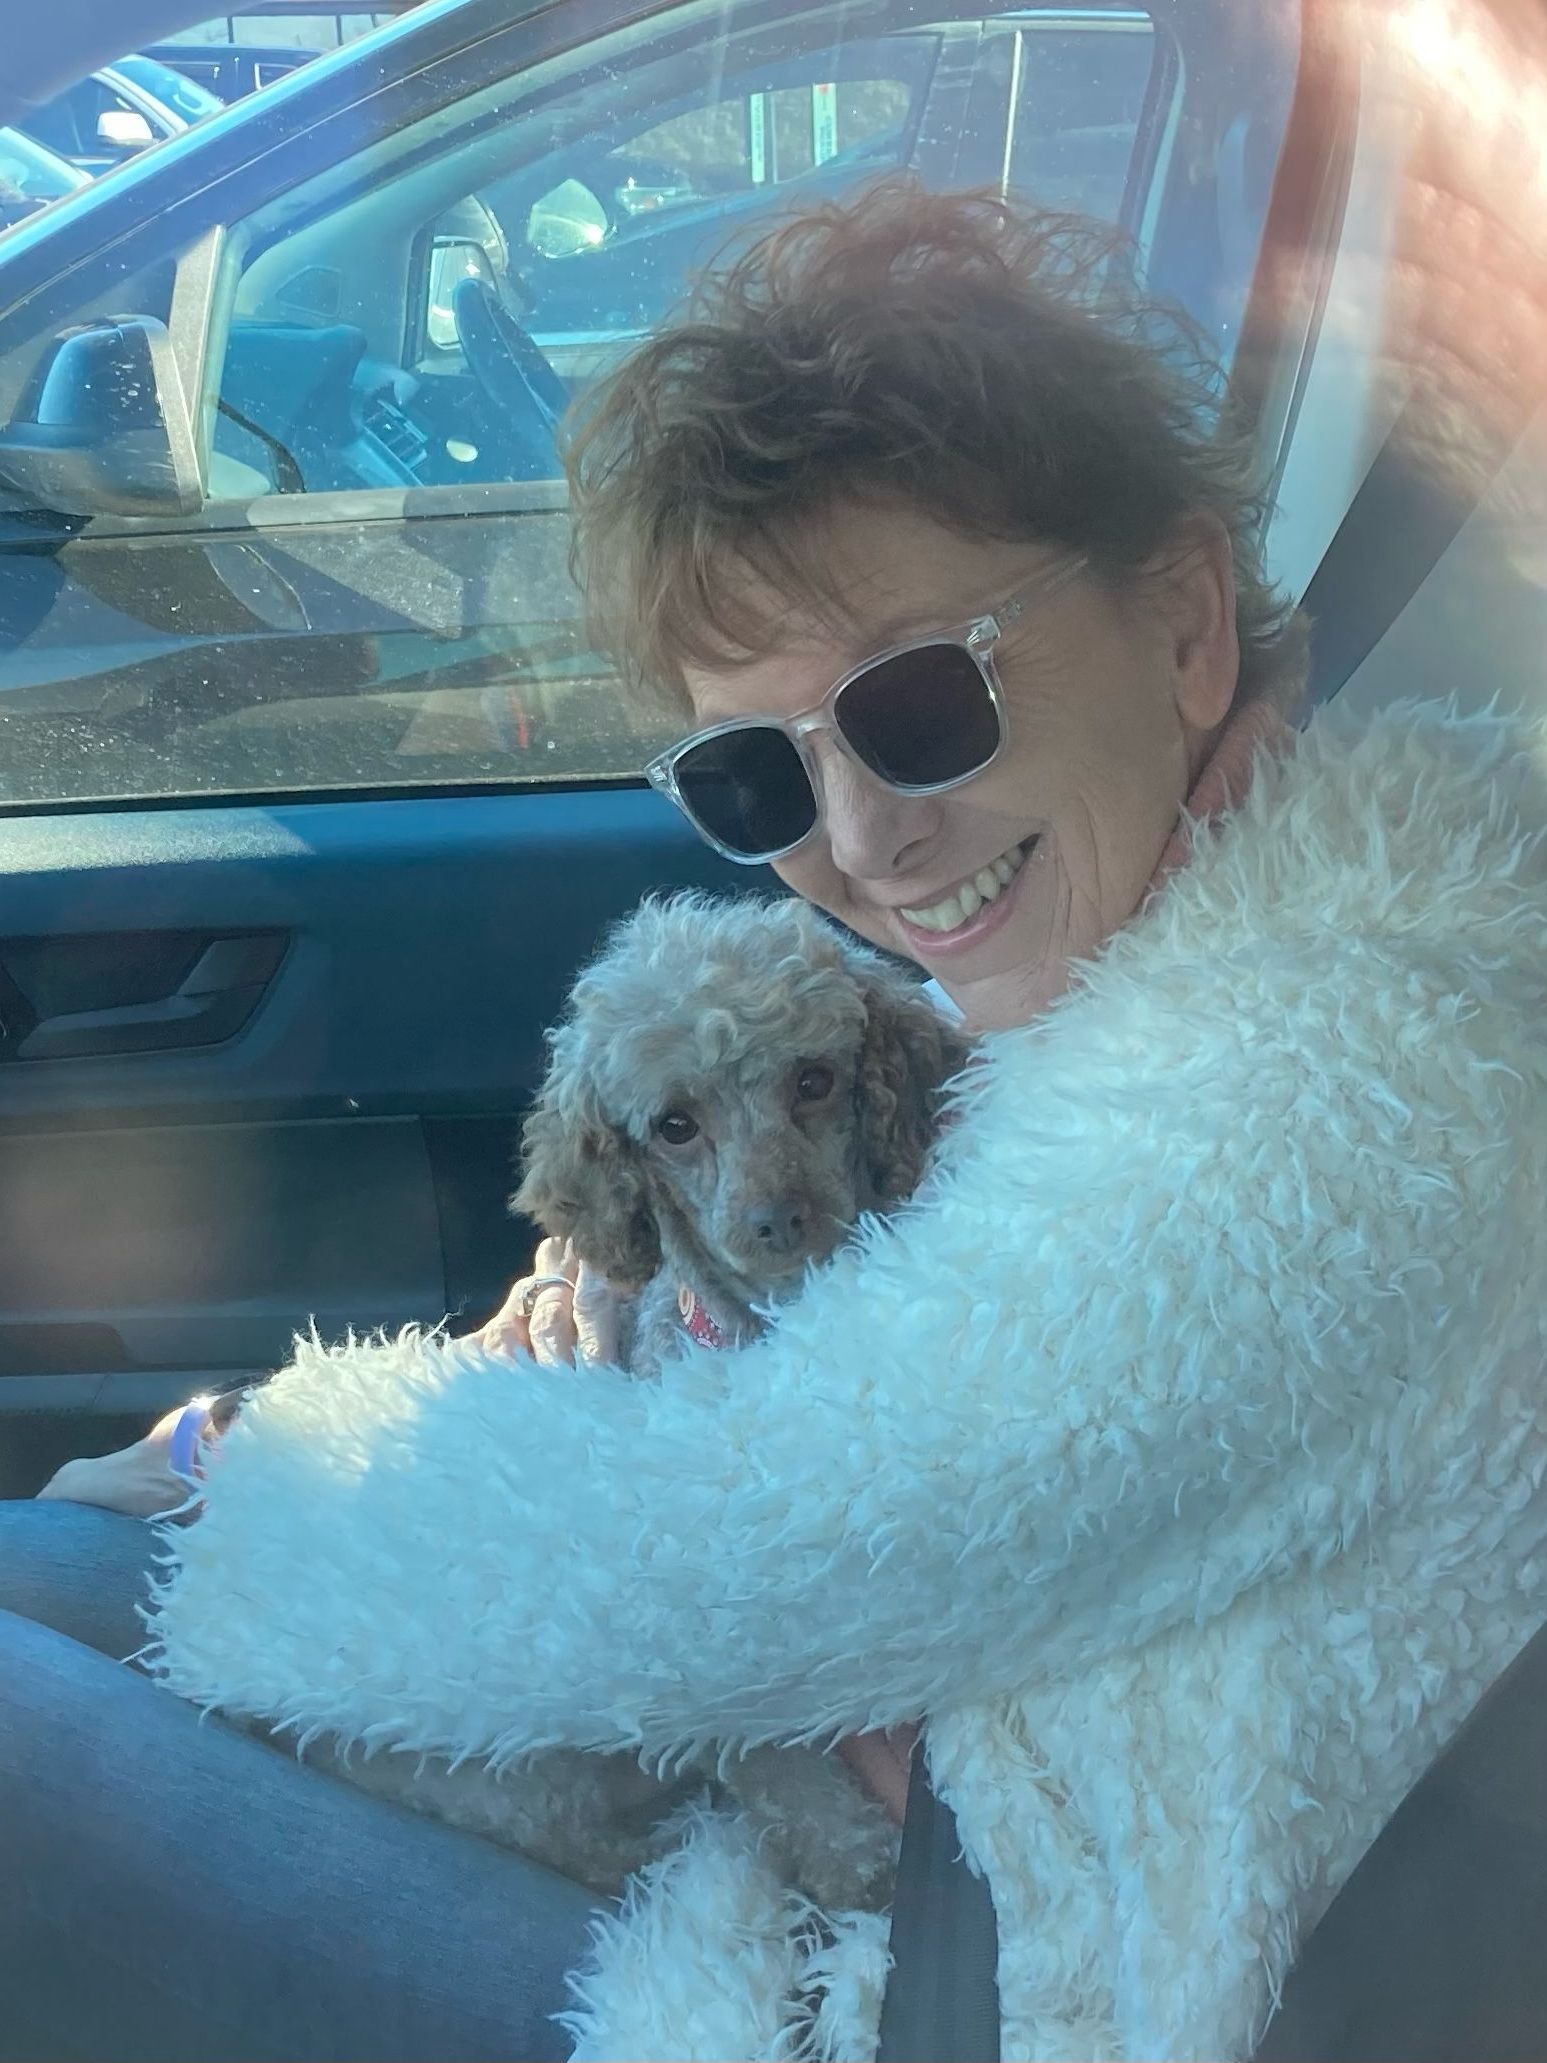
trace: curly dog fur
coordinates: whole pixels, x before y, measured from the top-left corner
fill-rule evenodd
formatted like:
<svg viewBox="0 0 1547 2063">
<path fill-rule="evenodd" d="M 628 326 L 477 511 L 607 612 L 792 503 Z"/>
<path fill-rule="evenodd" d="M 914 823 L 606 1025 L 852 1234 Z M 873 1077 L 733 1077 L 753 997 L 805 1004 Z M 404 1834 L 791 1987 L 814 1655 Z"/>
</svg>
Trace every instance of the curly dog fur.
<svg viewBox="0 0 1547 2063">
<path fill-rule="evenodd" d="M 649 1372 L 678 1337 L 677 1291 L 689 1287 L 729 1340 L 755 1336 L 767 1309 L 800 1288 L 808 1266 L 829 1256 L 863 1213 L 895 1207 L 917 1188 L 937 1127 L 942 1087 L 966 1059 L 966 1041 L 930 1004 L 915 979 L 853 942 L 800 901 L 712 900 L 692 894 L 649 900 L 616 930 L 574 987 L 568 1016 L 550 1036 L 551 1067 L 524 1129 L 524 1177 L 513 1206 L 572 1242 L 610 1280 L 642 1291 L 629 1361 L 635 1373 Z M 667 1118 L 692 1136 L 673 1140 Z"/>
</svg>

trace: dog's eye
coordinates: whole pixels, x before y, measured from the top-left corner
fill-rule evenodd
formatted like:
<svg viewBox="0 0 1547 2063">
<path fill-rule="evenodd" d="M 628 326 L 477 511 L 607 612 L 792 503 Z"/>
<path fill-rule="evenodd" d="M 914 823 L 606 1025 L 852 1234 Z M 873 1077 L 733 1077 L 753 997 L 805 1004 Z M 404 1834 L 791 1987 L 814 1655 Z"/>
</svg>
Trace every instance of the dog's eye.
<svg viewBox="0 0 1547 2063">
<path fill-rule="evenodd" d="M 697 1136 L 699 1128 L 695 1120 L 685 1112 L 669 1111 L 656 1121 L 657 1135 L 666 1143 L 673 1145 L 684 1145 Z"/>
<path fill-rule="evenodd" d="M 825 1099 L 832 1091 L 835 1084 L 834 1070 L 824 1064 L 812 1064 L 802 1068 L 797 1081 L 797 1093 L 801 1100 L 814 1102 Z"/>
</svg>

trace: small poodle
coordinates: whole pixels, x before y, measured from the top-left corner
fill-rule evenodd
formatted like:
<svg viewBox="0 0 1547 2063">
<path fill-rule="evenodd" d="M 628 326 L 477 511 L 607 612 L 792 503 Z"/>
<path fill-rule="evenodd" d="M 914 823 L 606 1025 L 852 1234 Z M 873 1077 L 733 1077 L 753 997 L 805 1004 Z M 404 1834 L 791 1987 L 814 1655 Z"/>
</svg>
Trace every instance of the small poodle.
<svg viewBox="0 0 1547 2063">
<path fill-rule="evenodd" d="M 619 927 L 573 988 L 567 1017 L 550 1036 L 551 1066 L 523 1131 L 524 1178 L 512 1206 L 562 1237 L 613 1283 L 638 1291 L 623 1359 L 635 1374 L 650 1374 L 690 1336 L 706 1344 L 739 1344 L 763 1329 L 764 1312 L 798 1290 L 808 1267 L 832 1254 L 861 1214 L 897 1206 L 916 1188 L 937 1129 L 941 1090 L 966 1057 L 966 1043 L 907 975 L 845 937 L 801 901 L 724 901 L 688 894 L 649 900 Z"/>
<path fill-rule="evenodd" d="M 903 1203 L 919 1182 L 938 1126 L 944 1086 L 966 1058 L 966 1042 L 903 972 L 846 938 L 804 904 L 682 896 L 647 902 L 616 930 L 576 983 L 564 1021 L 550 1034 L 551 1064 L 523 1131 L 523 1178 L 512 1203 L 631 1295 L 621 1357 L 632 1373 L 649 1379 L 690 1342 L 724 1346 L 751 1339 L 865 1214 Z M 675 1814 L 707 1794 L 750 1819 L 789 1880 L 830 1911 L 881 1907 L 890 1895 L 896 1830 L 834 1752 L 775 1746 L 705 1759 L 664 1780 L 628 1756 L 552 1751 L 508 1771 L 389 1755 L 332 1763 L 358 1785 L 516 1848 L 606 1893 L 675 1840 Z"/>
</svg>

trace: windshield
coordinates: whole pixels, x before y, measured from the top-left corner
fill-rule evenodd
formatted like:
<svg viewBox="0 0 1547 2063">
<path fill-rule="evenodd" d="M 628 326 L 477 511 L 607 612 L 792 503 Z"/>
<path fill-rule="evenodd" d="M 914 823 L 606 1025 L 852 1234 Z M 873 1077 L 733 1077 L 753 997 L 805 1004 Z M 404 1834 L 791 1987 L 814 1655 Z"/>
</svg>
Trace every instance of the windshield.
<svg viewBox="0 0 1547 2063">
<path fill-rule="evenodd" d="M 26 200 L 41 206 L 88 183 L 88 174 L 16 130 L 0 127 L 0 181 Z"/>
</svg>

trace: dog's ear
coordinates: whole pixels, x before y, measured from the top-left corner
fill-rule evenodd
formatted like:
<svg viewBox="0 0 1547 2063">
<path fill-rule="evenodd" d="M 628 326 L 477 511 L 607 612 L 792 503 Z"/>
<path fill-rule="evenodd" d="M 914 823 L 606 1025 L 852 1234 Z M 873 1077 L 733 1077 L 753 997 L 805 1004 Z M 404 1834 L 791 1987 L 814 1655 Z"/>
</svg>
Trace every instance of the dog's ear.
<svg viewBox="0 0 1547 2063">
<path fill-rule="evenodd" d="M 512 1210 L 529 1216 L 550 1236 L 570 1238 L 581 1258 L 621 1288 L 637 1289 L 652 1278 L 661 1264 L 661 1244 L 642 1157 L 634 1142 L 595 1113 L 578 1111 L 572 1096 L 560 1100 L 551 1076 L 528 1113 L 522 1136 L 522 1181 L 511 1201 Z"/>
<path fill-rule="evenodd" d="M 872 1191 L 866 1207 L 883 1208 L 906 1199 L 917 1186 L 938 1128 L 943 1086 L 959 1071 L 969 1053 L 969 1041 L 947 1021 L 910 978 L 877 962 L 860 976 L 868 1015 L 855 1086 L 862 1165 Z"/>
</svg>

